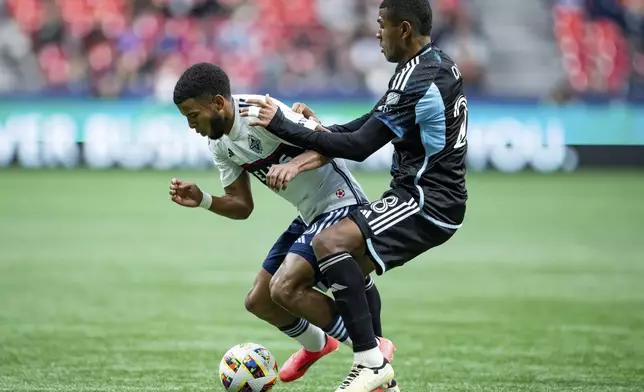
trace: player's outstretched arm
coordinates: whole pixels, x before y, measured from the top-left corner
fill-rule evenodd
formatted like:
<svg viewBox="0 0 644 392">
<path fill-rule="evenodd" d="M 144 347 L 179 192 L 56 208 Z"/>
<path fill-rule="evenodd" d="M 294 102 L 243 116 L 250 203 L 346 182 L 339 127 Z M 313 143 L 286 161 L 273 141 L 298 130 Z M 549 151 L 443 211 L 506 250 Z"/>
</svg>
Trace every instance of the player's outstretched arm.
<svg viewBox="0 0 644 392">
<path fill-rule="evenodd" d="M 372 115 L 372 111 L 354 120 L 345 124 L 338 124 L 325 127 L 328 131 L 336 133 L 348 133 L 357 131 L 361 127 L 365 124 Z M 292 110 L 297 113 L 302 114 L 305 118 L 313 120 L 321 124 L 321 123 L 315 114 L 313 110 L 303 103 L 298 103 L 293 104 Z"/>
<path fill-rule="evenodd" d="M 254 115 L 258 120 L 249 125 L 262 126 L 284 140 L 304 148 L 314 150 L 328 157 L 335 157 L 358 161 L 363 161 L 390 141 L 396 136 L 388 127 L 375 117 L 370 117 L 356 132 L 345 133 L 317 132 L 326 129 L 312 120 L 303 125 L 297 124 L 287 119 L 277 105 L 267 96 L 265 101 L 257 100 L 247 100 L 247 102 L 257 106 L 252 114 L 250 108 L 242 108 L 242 116 Z"/>
<path fill-rule="evenodd" d="M 202 191 L 196 184 L 174 178 L 171 182 L 170 189 L 171 200 L 177 204 L 188 208 L 202 207 L 214 213 L 231 219 L 240 220 L 247 219 L 253 211 L 254 206 L 248 173 L 243 172 L 234 182 L 225 188 L 225 195 L 218 197 L 214 196 Z"/>
<path fill-rule="evenodd" d="M 303 148 L 314 150 L 326 156 L 341 158 L 362 162 L 393 139 L 395 135 L 390 129 L 379 120 L 373 117 L 355 132 L 347 133 L 335 133 L 314 131 L 293 122 L 285 118 L 279 109 L 275 116 L 266 129 L 287 141 Z"/>
<path fill-rule="evenodd" d="M 368 113 L 348 123 L 344 124 L 339 124 L 333 125 L 326 127 L 330 132 L 337 133 L 350 133 L 358 131 L 371 117 L 373 113 Z"/>
</svg>

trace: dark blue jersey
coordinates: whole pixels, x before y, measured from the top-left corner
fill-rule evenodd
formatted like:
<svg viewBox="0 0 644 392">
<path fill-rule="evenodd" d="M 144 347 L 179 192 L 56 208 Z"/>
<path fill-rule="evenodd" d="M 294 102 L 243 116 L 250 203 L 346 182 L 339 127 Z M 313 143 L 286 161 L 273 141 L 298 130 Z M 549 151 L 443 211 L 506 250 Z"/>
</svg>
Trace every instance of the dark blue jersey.
<svg viewBox="0 0 644 392">
<path fill-rule="evenodd" d="M 450 57 L 434 45 L 428 45 L 415 57 L 397 68 L 389 83 L 389 89 L 374 109 L 373 116 L 382 122 L 397 136 L 392 142 L 395 148 L 392 166 L 392 188 L 403 188 L 418 198 L 421 208 L 430 220 L 457 226 L 463 219 L 467 194 L 465 183 L 467 140 L 467 100 L 462 90 L 462 80 L 459 70 Z"/>
<path fill-rule="evenodd" d="M 417 199 L 423 215 L 426 219 L 440 226 L 455 229 L 462 223 L 467 195 L 465 184 L 465 166 L 467 126 L 467 101 L 462 91 L 462 78 L 456 65 L 442 50 L 430 44 L 421 50 L 418 55 L 398 67 L 390 81 L 388 91 L 371 112 L 347 124 L 327 127 L 330 132 L 318 132 L 290 121 L 278 110 L 266 128 L 281 138 L 300 147 L 317 151 L 326 156 L 361 161 L 392 140 L 395 149 L 392 167 L 392 188 L 405 190 Z"/>
</svg>

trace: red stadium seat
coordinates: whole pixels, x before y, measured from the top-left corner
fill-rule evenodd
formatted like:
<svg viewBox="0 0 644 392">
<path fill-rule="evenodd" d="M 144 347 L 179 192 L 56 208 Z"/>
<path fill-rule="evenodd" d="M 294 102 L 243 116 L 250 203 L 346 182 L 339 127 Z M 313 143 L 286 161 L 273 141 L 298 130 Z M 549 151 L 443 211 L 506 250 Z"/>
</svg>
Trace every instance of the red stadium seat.
<svg viewBox="0 0 644 392">
<path fill-rule="evenodd" d="M 553 8 L 554 26 L 554 31 L 563 55 L 563 60 L 571 85 L 579 91 L 595 91 L 610 92 L 619 91 L 627 80 L 629 72 L 629 60 L 626 40 L 619 28 L 614 22 L 607 20 L 588 21 L 582 7 L 557 6 Z"/>
</svg>

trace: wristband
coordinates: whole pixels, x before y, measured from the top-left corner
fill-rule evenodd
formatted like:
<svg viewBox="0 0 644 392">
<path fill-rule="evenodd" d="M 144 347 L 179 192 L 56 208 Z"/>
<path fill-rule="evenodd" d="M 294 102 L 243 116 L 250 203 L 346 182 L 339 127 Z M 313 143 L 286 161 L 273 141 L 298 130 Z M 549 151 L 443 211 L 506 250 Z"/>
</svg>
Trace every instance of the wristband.
<svg viewBox="0 0 644 392">
<path fill-rule="evenodd" d="M 212 197 L 209 193 L 205 192 L 201 192 L 203 193 L 203 195 L 202 199 L 199 205 L 199 207 L 209 210 L 212 204 Z"/>
<path fill-rule="evenodd" d="M 315 121 L 310 119 L 307 119 L 303 126 L 311 130 L 315 131 L 318 125 L 318 122 Z"/>
</svg>

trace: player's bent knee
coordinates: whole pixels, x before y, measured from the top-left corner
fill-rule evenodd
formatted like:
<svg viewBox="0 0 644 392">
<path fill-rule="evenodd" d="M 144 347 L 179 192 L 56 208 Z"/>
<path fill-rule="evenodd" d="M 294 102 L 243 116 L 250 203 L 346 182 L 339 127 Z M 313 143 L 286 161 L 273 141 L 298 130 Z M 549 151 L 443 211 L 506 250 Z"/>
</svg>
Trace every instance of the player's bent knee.
<svg viewBox="0 0 644 392">
<path fill-rule="evenodd" d="M 266 316 L 270 316 L 272 312 L 272 308 L 273 302 L 269 299 L 265 298 L 266 296 L 262 295 L 260 291 L 254 287 L 247 295 L 245 299 L 245 306 L 246 310 L 257 317 L 262 318 Z"/>
<path fill-rule="evenodd" d="M 253 314 L 257 311 L 258 307 L 258 302 L 254 295 L 252 290 L 246 295 L 245 302 L 245 307 L 247 311 Z"/>
<path fill-rule="evenodd" d="M 278 278 L 274 278 L 271 282 L 270 291 L 270 297 L 273 302 L 283 307 L 285 301 L 287 300 L 288 295 L 292 294 L 285 291 L 287 286 L 285 285 L 283 281 Z"/>
<path fill-rule="evenodd" d="M 295 299 L 298 288 L 295 280 L 284 274 L 280 274 L 273 277 L 270 284 L 270 297 L 273 302 L 287 309 L 293 300 Z"/>
<path fill-rule="evenodd" d="M 272 300 L 281 307 L 288 310 L 297 309 L 298 302 L 304 291 L 310 289 L 315 283 L 315 272 L 310 262 L 301 255 L 293 253 L 288 253 L 283 263 L 271 279 L 269 285 L 269 291 Z"/>
</svg>

